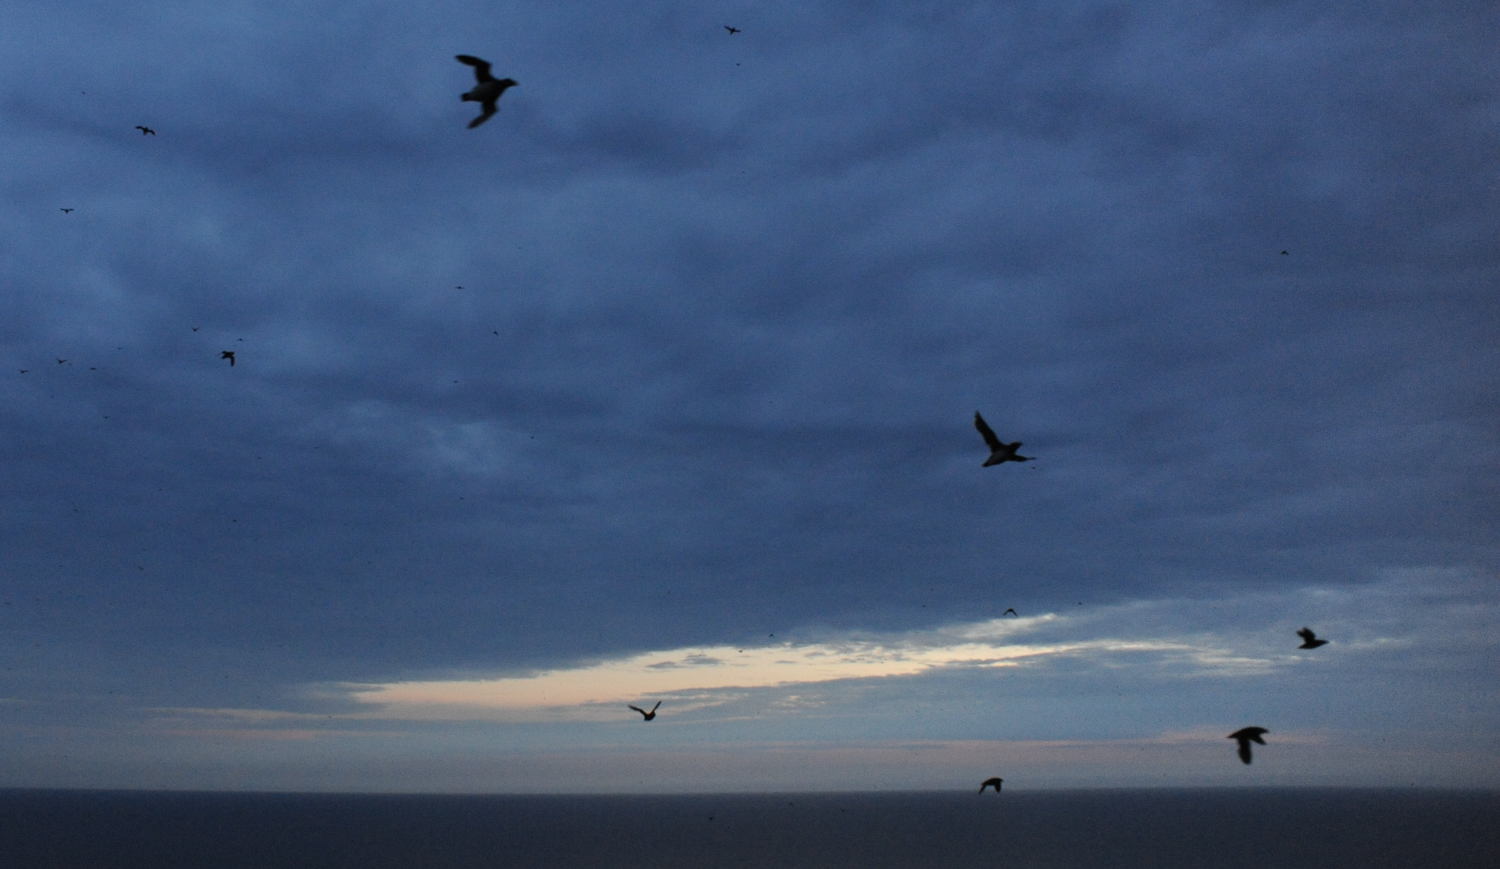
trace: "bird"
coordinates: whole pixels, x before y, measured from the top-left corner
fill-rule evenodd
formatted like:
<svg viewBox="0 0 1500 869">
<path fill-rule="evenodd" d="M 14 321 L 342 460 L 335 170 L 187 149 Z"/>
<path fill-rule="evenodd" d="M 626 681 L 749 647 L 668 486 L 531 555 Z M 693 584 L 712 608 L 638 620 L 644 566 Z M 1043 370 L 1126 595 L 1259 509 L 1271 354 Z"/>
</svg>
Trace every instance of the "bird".
<svg viewBox="0 0 1500 869">
<path fill-rule="evenodd" d="M 659 700 L 650 712 L 639 708 L 632 705 L 628 705 L 629 708 L 642 714 L 645 721 L 652 721 L 656 716 L 656 710 L 662 704 Z"/>
<path fill-rule="evenodd" d="M 997 794 L 1001 792 L 1001 786 L 1004 779 L 997 777 L 993 777 L 984 781 L 979 789 L 978 793 L 982 794 L 986 788 L 993 787 Z"/>
<path fill-rule="evenodd" d="M 1313 649 L 1328 644 L 1327 640 L 1318 639 L 1315 634 L 1310 628 L 1304 627 L 1295 633 L 1305 641 L 1297 648 L 1304 649 Z"/>
<path fill-rule="evenodd" d="M 1252 761 L 1252 755 L 1250 745 L 1252 741 L 1261 745 L 1266 745 L 1261 735 L 1269 732 L 1266 728 L 1258 727 L 1245 727 L 1231 734 L 1226 738 L 1235 739 L 1238 743 L 1238 756 L 1244 764 L 1249 765 Z"/>
<path fill-rule="evenodd" d="M 70 213 L 76 209 L 73 208 L 61 208 L 60 210 L 66 214 L 66 213 Z"/>
<path fill-rule="evenodd" d="M 1016 453 L 1023 442 L 1002 443 L 977 410 L 974 419 L 974 424 L 992 453 L 982 466 L 987 467 L 1009 461 L 1023 462 L 1033 460 L 1034 457 L 1021 456 Z"/>
<path fill-rule="evenodd" d="M 732 35 L 739 33 L 741 30 L 728 25 L 724 25 L 725 29 Z"/>
<path fill-rule="evenodd" d="M 23 374 L 28 373 L 29 369 L 18 369 L 21 374 Z"/>
<path fill-rule="evenodd" d="M 1014 608 L 1007 608 L 1002 615 L 1003 616 L 1007 614 L 1018 617 L 1018 614 Z"/>
<path fill-rule="evenodd" d="M 195 332 L 199 331 L 201 327 L 192 327 L 192 331 Z"/>
<path fill-rule="evenodd" d="M 61 365 L 62 364 L 64 364 L 69 360 L 61 358 L 57 358 L 57 363 Z"/>
<path fill-rule="evenodd" d="M 1281 255 L 1289 255 L 1289 253 L 1287 250 L 1283 250 L 1282 252 L 1281 250 Z"/>
<path fill-rule="evenodd" d="M 221 359 L 227 359 L 230 363 L 232 367 L 235 365 L 235 351 L 221 351 Z"/>
<path fill-rule="evenodd" d="M 471 55 L 457 55 L 456 59 L 462 63 L 474 67 L 477 83 L 475 87 L 461 96 L 461 101 L 473 101 L 482 103 L 482 113 L 468 124 L 468 129 L 473 129 L 486 121 L 497 112 L 496 102 L 507 88 L 517 85 L 516 81 L 510 78 L 496 80 L 491 74 L 491 63 Z"/>
<path fill-rule="evenodd" d="M 156 135 L 156 131 L 148 127 L 140 125 L 136 125 L 135 129 L 141 130 L 143 135 Z"/>
</svg>

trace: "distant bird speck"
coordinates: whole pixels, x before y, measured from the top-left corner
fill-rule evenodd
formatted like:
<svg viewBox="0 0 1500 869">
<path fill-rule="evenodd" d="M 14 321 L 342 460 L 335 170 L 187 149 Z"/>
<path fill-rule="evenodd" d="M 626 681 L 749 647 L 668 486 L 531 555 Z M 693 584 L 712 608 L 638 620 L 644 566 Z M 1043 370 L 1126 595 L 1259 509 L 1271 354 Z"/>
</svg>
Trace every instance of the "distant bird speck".
<svg viewBox="0 0 1500 869">
<path fill-rule="evenodd" d="M 29 369 L 18 369 L 21 374 L 23 374 L 28 373 Z"/>
<path fill-rule="evenodd" d="M 72 208 L 62 208 L 60 209 L 64 214 L 70 213 L 76 209 Z"/>
<path fill-rule="evenodd" d="M 235 351 L 221 351 L 221 359 L 227 359 L 230 363 L 232 367 L 235 365 Z"/>
<path fill-rule="evenodd" d="M 661 701 L 658 701 L 649 712 L 633 705 L 628 705 L 629 708 L 642 714 L 645 721 L 652 721 L 656 716 L 656 710 L 661 705 Z"/>
<path fill-rule="evenodd" d="M 1266 728 L 1258 727 L 1245 727 L 1231 734 L 1226 738 L 1235 739 L 1238 743 L 1238 756 L 1244 764 L 1249 765 L 1252 761 L 1252 755 L 1250 745 L 1252 741 L 1261 745 L 1266 745 L 1261 735 L 1269 732 Z"/>
<path fill-rule="evenodd" d="M 135 129 L 141 130 L 143 135 L 156 135 L 156 131 L 148 127 L 140 125 L 136 125 Z"/>
<path fill-rule="evenodd" d="M 997 777 L 993 777 L 984 781 L 979 789 L 978 793 L 982 794 L 986 788 L 993 787 L 997 794 L 1001 792 L 1001 786 L 1004 779 Z"/>
<path fill-rule="evenodd" d="M 68 360 L 61 358 L 57 358 L 57 360 L 56 360 L 58 364 L 63 364 L 67 362 Z"/>
<path fill-rule="evenodd" d="M 195 332 L 199 331 L 201 327 L 192 327 L 192 331 Z"/>
<path fill-rule="evenodd" d="M 1013 608 L 1007 608 L 1001 616 L 1010 615 L 1018 617 L 1017 611 Z"/>
<path fill-rule="evenodd" d="M 725 29 L 729 32 L 730 36 L 741 32 L 741 30 L 737 28 L 731 26 L 725 25 Z"/>
<path fill-rule="evenodd" d="M 1296 632 L 1298 636 L 1304 640 L 1303 644 L 1297 648 L 1304 649 L 1313 649 L 1327 644 L 1329 641 L 1316 638 L 1315 633 L 1309 628 L 1305 627 Z"/>
<path fill-rule="evenodd" d="M 476 86 L 461 96 L 461 101 L 471 101 L 480 102 L 482 106 L 482 113 L 468 124 L 468 129 L 473 129 L 486 121 L 497 112 L 496 103 L 506 89 L 518 84 L 515 80 L 508 78 L 496 80 L 491 74 L 491 64 L 477 57 L 466 55 L 457 55 L 456 60 L 474 68 L 477 82 Z"/>
<path fill-rule="evenodd" d="M 1283 250 L 1282 252 L 1281 250 L 1281 255 L 1289 255 L 1289 253 L 1287 250 Z"/>
<path fill-rule="evenodd" d="M 991 451 L 990 457 L 982 464 L 983 468 L 1009 461 L 1021 462 L 1029 461 L 1034 458 L 1016 454 L 1023 442 L 1002 443 L 977 410 L 974 417 L 974 424 Z"/>
</svg>

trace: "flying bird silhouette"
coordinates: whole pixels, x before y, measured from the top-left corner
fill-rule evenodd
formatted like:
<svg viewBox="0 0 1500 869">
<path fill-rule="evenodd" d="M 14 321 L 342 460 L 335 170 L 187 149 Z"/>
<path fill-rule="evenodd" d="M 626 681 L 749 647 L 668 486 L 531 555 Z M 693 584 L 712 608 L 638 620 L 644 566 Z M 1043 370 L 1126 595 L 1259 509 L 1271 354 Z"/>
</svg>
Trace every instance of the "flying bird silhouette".
<svg viewBox="0 0 1500 869">
<path fill-rule="evenodd" d="M 61 208 L 60 210 L 66 214 L 66 213 L 70 213 L 74 210 L 76 209 L 72 208 Z"/>
<path fill-rule="evenodd" d="M 656 716 L 656 710 L 662 704 L 659 700 L 650 712 L 631 705 L 627 707 L 643 715 L 645 721 L 652 721 Z"/>
<path fill-rule="evenodd" d="M 726 25 L 725 24 L 725 28 L 731 36 L 738 33 L 742 30 Z"/>
<path fill-rule="evenodd" d="M 1304 627 L 1296 632 L 1298 636 L 1304 640 L 1303 644 L 1297 648 L 1304 649 L 1313 649 L 1328 644 L 1327 640 L 1318 639 L 1315 634 L 1310 628 Z"/>
<path fill-rule="evenodd" d="M 974 424 L 992 453 L 982 466 L 987 467 L 1009 461 L 1024 462 L 1035 458 L 1018 455 L 1017 451 L 1023 442 L 1002 443 L 977 410 L 974 419 Z"/>
<path fill-rule="evenodd" d="M 496 80 L 491 74 L 491 64 L 477 57 L 466 55 L 456 55 L 458 62 L 474 67 L 477 83 L 475 87 L 461 96 L 461 101 L 473 101 L 482 103 L 482 113 L 468 124 L 468 129 L 473 129 L 486 121 L 497 112 L 496 102 L 507 88 L 517 85 L 516 81 L 510 78 Z"/>
<path fill-rule="evenodd" d="M 1018 617 L 1017 611 L 1013 608 L 1009 608 L 1002 613 L 1002 617 L 1007 614 Z"/>
<path fill-rule="evenodd" d="M 140 125 L 136 125 L 135 129 L 141 130 L 143 135 L 156 135 L 156 131 L 148 127 Z"/>
<path fill-rule="evenodd" d="M 1261 735 L 1269 732 L 1266 728 L 1258 727 L 1245 727 L 1231 734 L 1226 738 L 1235 739 L 1238 743 L 1238 756 L 1244 764 L 1249 765 L 1252 761 L 1252 755 L 1250 745 L 1252 741 L 1261 745 L 1266 745 Z"/>
<path fill-rule="evenodd" d="M 982 794 L 986 788 L 993 787 L 997 794 L 1001 792 L 1001 786 L 1004 779 L 997 777 L 993 777 L 984 781 L 979 789 L 978 793 Z"/>
<path fill-rule="evenodd" d="M 235 351 L 221 351 L 221 359 L 227 359 L 230 363 L 232 367 L 235 365 Z"/>
</svg>

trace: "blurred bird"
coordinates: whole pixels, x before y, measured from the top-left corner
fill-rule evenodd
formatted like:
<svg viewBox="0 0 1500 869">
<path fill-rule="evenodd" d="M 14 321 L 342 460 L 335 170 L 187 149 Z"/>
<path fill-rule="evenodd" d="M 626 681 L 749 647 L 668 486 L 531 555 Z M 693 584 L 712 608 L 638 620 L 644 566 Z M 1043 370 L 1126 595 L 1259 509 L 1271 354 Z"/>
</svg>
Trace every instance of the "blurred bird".
<svg viewBox="0 0 1500 869">
<path fill-rule="evenodd" d="M 725 28 L 731 36 L 738 33 L 742 30 L 726 25 L 725 24 Z"/>
<path fill-rule="evenodd" d="M 66 213 L 70 213 L 74 210 L 76 209 L 72 208 L 61 208 L 60 210 L 66 214 Z"/>
<path fill-rule="evenodd" d="M 143 135 L 156 135 L 156 132 L 152 129 L 148 127 L 140 125 L 137 125 L 135 128 L 142 131 Z"/>
<path fill-rule="evenodd" d="M 65 364 L 68 360 L 61 358 L 57 358 L 57 363 L 61 365 L 61 364 Z"/>
<path fill-rule="evenodd" d="M 974 419 L 974 424 L 991 451 L 990 457 L 982 464 L 983 468 L 1009 461 L 1021 462 L 1030 461 L 1033 457 L 1020 456 L 1016 453 L 1023 442 L 1002 443 L 977 410 Z"/>
<path fill-rule="evenodd" d="M 1013 608 L 1009 608 L 1002 613 L 1002 617 L 1006 614 L 1018 617 L 1017 611 Z"/>
<path fill-rule="evenodd" d="M 978 793 L 982 794 L 986 788 L 993 787 L 997 794 L 1001 792 L 1001 786 L 1004 779 L 997 777 L 993 777 L 984 781 L 981 786 Z"/>
<path fill-rule="evenodd" d="M 496 80 L 491 74 L 491 63 L 470 55 L 457 55 L 456 59 L 460 62 L 474 67 L 477 83 L 475 87 L 461 96 L 461 101 L 473 101 L 482 103 L 482 113 L 468 124 L 468 128 L 473 129 L 486 121 L 497 112 L 496 102 L 507 88 L 517 85 L 516 81 L 510 78 Z"/>
<path fill-rule="evenodd" d="M 1304 627 L 1296 632 L 1298 636 L 1304 640 L 1303 644 L 1297 648 L 1304 649 L 1313 649 L 1328 644 L 1327 640 L 1318 639 L 1315 634 L 1310 628 Z"/>
<path fill-rule="evenodd" d="M 1249 765 L 1252 761 L 1252 755 L 1250 745 L 1252 741 L 1261 745 L 1266 745 L 1261 735 L 1269 732 L 1266 728 L 1258 727 L 1245 727 L 1231 734 L 1226 738 L 1235 739 L 1238 743 L 1238 756 L 1244 764 Z"/>
<path fill-rule="evenodd" d="M 662 704 L 659 700 L 650 712 L 631 705 L 627 707 L 643 715 L 645 721 L 652 721 L 656 716 L 656 710 Z"/>
<path fill-rule="evenodd" d="M 221 351 L 221 359 L 227 359 L 230 363 L 232 367 L 235 365 L 235 351 Z"/>
</svg>

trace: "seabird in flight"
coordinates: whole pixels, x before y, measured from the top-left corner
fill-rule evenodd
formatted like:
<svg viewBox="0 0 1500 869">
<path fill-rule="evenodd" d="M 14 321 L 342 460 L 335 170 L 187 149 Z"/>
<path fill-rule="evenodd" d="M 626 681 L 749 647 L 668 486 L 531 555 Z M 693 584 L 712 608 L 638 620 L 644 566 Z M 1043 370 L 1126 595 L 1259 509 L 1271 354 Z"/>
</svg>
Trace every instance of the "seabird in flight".
<svg viewBox="0 0 1500 869">
<path fill-rule="evenodd" d="M 724 25 L 725 29 L 732 35 L 739 33 L 741 30 L 728 25 Z"/>
<path fill-rule="evenodd" d="M 230 363 L 232 367 L 235 365 L 235 351 L 221 351 L 221 359 L 227 359 Z"/>
<path fill-rule="evenodd" d="M 135 128 L 142 131 L 143 135 L 156 135 L 156 131 L 148 127 L 137 124 Z"/>
<path fill-rule="evenodd" d="M 1018 617 L 1017 611 L 1013 608 L 1009 608 L 1002 613 L 1002 617 L 1007 614 Z"/>
<path fill-rule="evenodd" d="M 518 83 L 510 78 L 496 80 L 491 74 L 491 64 L 477 57 L 466 55 L 457 55 L 456 59 L 460 62 L 474 67 L 477 83 L 475 87 L 461 96 L 461 101 L 473 101 L 482 103 L 482 113 L 468 124 L 468 128 L 473 129 L 486 121 L 497 112 L 496 102 L 507 88 L 514 86 Z"/>
<path fill-rule="evenodd" d="M 61 208 L 60 210 L 64 212 L 66 215 L 66 213 L 70 213 L 74 210 L 76 209 L 73 208 Z"/>
<path fill-rule="evenodd" d="M 1316 638 L 1315 633 L 1309 628 L 1305 627 L 1295 633 L 1305 641 L 1297 648 L 1304 649 L 1313 649 L 1327 644 L 1329 641 Z"/>
<path fill-rule="evenodd" d="M 632 705 L 628 705 L 629 708 L 642 714 L 645 721 L 652 721 L 656 716 L 656 710 L 662 704 L 659 700 L 650 712 L 639 708 Z"/>
<path fill-rule="evenodd" d="M 1266 728 L 1258 727 L 1245 727 L 1231 734 L 1226 738 L 1235 739 L 1238 743 L 1238 755 L 1242 762 L 1247 765 L 1251 764 L 1252 758 L 1250 745 L 1252 741 L 1261 745 L 1266 745 L 1261 735 L 1269 732 Z"/>
<path fill-rule="evenodd" d="M 1001 786 L 1004 779 L 997 777 L 993 777 L 984 781 L 981 786 L 978 793 L 982 794 L 986 788 L 993 787 L 997 794 L 1001 792 Z"/>
<path fill-rule="evenodd" d="M 1009 461 L 1021 462 L 1029 461 L 1035 458 L 1018 455 L 1017 451 L 1023 442 L 1002 443 L 977 410 L 974 419 L 974 424 L 991 451 L 990 457 L 982 464 L 983 468 Z"/>
</svg>

